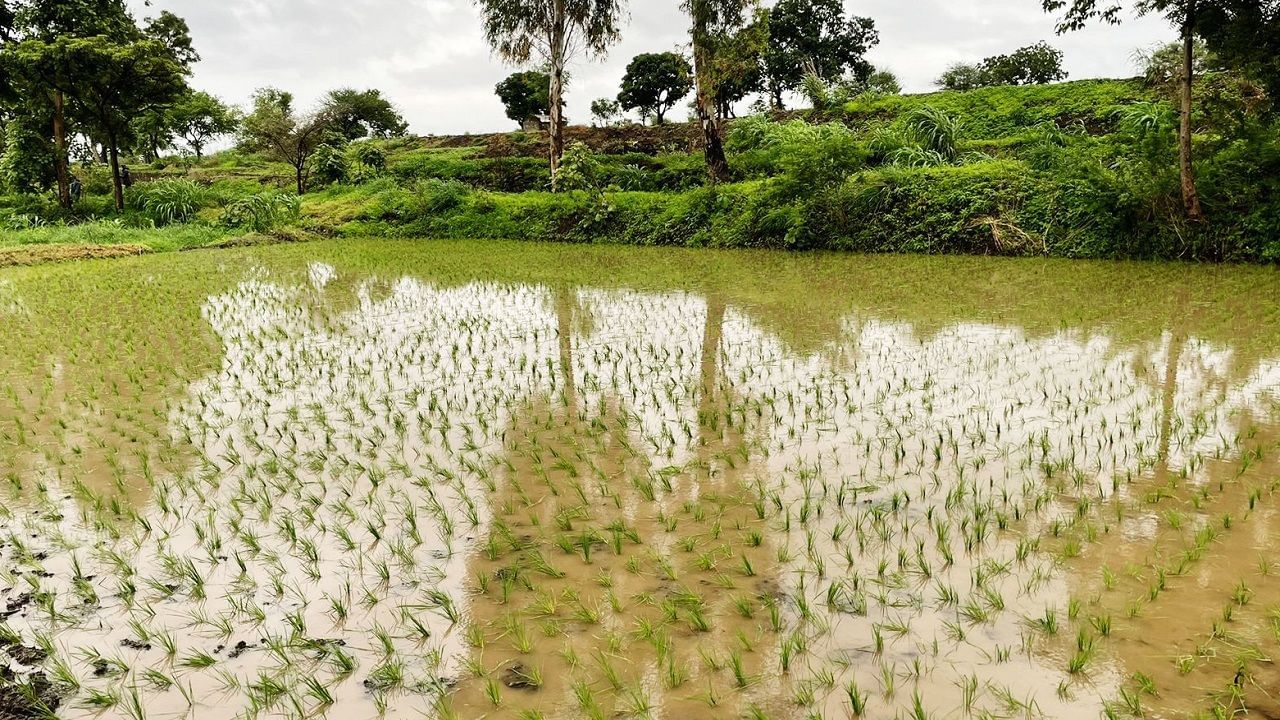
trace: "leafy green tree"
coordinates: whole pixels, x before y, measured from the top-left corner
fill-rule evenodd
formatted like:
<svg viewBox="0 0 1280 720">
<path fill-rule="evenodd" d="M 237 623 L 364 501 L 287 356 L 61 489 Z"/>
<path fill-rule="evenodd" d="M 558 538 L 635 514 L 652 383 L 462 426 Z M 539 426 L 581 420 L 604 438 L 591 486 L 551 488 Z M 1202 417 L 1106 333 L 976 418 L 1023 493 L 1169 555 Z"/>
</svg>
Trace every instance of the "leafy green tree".
<svg viewBox="0 0 1280 720">
<path fill-rule="evenodd" d="M 616 100 L 608 98 L 600 98 L 592 102 L 591 109 L 593 120 L 602 127 L 607 127 L 616 123 L 618 118 L 622 112 L 621 104 Z"/>
<path fill-rule="evenodd" d="M 636 56 L 627 67 L 618 98 L 618 102 L 624 110 L 638 110 L 642 115 L 655 117 L 658 125 L 664 124 L 667 111 L 690 93 L 693 87 L 693 69 L 684 57 L 674 52 L 643 54 Z"/>
<path fill-rule="evenodd" d="M 721 121 L 730 117 L 734 105 L 753 93 L 760 92 L 764 90 L 764 61 L 769 41 L 768 11 L 761 9 L 756 12 L 753 21 L 738 29 L 723 33 L 716 37 L 713 58 L 713 70 L 715 78 L 715 100 L 717 116 Z"/>
<path fill-rule="evenodd" d="M 956 63 L 950 66 L 942 74 L 936 82 L 938 86 L 948 90 L 957 91 L 968 91 L 987 86 L 986 76 L 980 64 Z"/>
<path fill-rule="evenodd" d="M 1179 87 L 1184 67 L 1183 48 L 1182 43 L 1169 43 L 1136 52 L 1135 57 L 1140 66 L 1144 81 L 1151 87 L 1171 86 L 1175 88 Z M 1207 44 L 1201 40 L 1197 40 L 1194 51 L 1193 70 L 1197 76 L 1222 69 L 1220 63 L 1210 55 Z"/>
<path fill-rule="evenodd" d="M 556 176 L 564 150 L 564 90 L 567 65 L 575 56 L 601 57 L 619 38 L 625 0 L 477 0 L 487 41 L 507 61 L 522 65 L 537 57 L 546 65 L 550 76 L 549 95 L 549 111 L 551 123 L 551 139 L 550 158 L 553 190 L 557 185 Z"/>
<path fill-rule="evenodd" d="M 201 59 L 194 48 L 188 25 L 185 20 L 169 11 L 163 11 L 157 17 L 148 19 L 143 30 L 145 37 L 161 42 L 169 51 L 174 61 L 183 66 L 189 68 Z"/>
<path fill-rule="evenodd" d="M 1280 3 L 1275 0 L 1214 0 L 1201 10 L 1198 21 L 1198 31 L 1216 58 L 1227 66 L 1261 83 L 1273 100 L 1280 97 Z"/>
<path fill-rule="evenodd" d="M 1062 66 L 1063 56 L 1062 52 L 1043 42 L 1016 50 L 1010 54 L 989 57 L 979 64 L 958 63 L 949 67 L 935 83 L 948 90 L 963 91 L 992 86 L 1048 84 L 1066 79 L 1068 75 Z"/>
<path fill-rule="evenodd" d="M 1196 181 L 1193 159 L 1193 127 L 1192 122 L 1195 51 L 1195 40 L 1201 29 L 1200 23 L 1203 9 L 1216 7 L 1216 0 L 1134 0 L 1133 7 L 1140 15 L 1159 13 L 1179 28 L 1183 49 L 1183 71 L 1181 79 L 1180 99 L 1179 158 L 1183 204 L 1188 221 L 1201 222 L 1204 216 Z M 1116 0 L 1041 0 L 1044 11 L 1060 14 L 1058 26 L 1059 34 L 1081 29 L 1095 20 L 1119 25 L 1124 5 Z"/>
<path fill-rule="evenodd" d="M 981 70 L 986 85 L 1030 85 L 1045 84 L 1065 80 L 1069 74 L 1062 68 L 1063 52 L 1043 42 L 1019 49 L 1011 54 L 989 57 L 982 63 Z"/>
<path fill-rule="evenodd" d="M 523 127 L 523 123 L 530 118 L 550 112 L 550 77 L 547 73 L 535 71 L 526 71 L 512 74 L 495 87 L 495 92 L 503 104 L 508 118 L 518 123 Z"/>
<path fill-rule="evenodd" d="M 24 0 L 12 4 L 6 3 L 3 20 L 9 23 L 4 32 L 9 41 L 0 60 L 6 80 L 13 92 L 23 96 L 26 108 L 32 108 L 36 98 L 48 99 L 54 166 L 59 202 L 65 208 L 71 208 L 66 90 L 76 73 L 63 56 L 55 55 L 53 42 L 59 38 L 93 37 L 100 36 L 122 43 L 137 36 L 138 29 L 123 0 Z"/>
<path fill-rule="evenodd" d="M 856 16 L 846 17 L 842 0 L 780 0 L 769 12 L 769 48 L 765 58 L 766 83 L 776 108 L 783 107 L 783 93 L 798 89 L 807 70 L 811 70 L 824 81 L 832 82 L 848 74 L 864 82 L 873 70 L 864 55 L 880 41 L 873 19 Z"/>
<path fill-rule="evenodd" d="M 203 158 L 203 151 L 214 139 L 234 133 L 238 129 L 240 122 L 240 111 L 206 92 L 188 91 L 167 112 L 171 128 L 192 150 L 198 159 Z"/>
<path fill-rule="evenodd" d="M 724 149 L 722 124 L 718 113 L 717 88 L 721 81 L 717 74 L 716 59 L 720 39 L 742 27 L 746 10 L 752 5 L 751 0 L 682 0 L 681 8 L 690 16 L 696 88 L 696 111 L 704 141 L 704 154 L 710 179 L 713 183 L 729 180 L 731 171 Z"/>
<path fill-rule="evenodd" d="M 875 70 L 867 79 L 863 91 L 884 95 L 896 95 L 901 94 L 902 90 L 901 84 L 898 78 L 893 72 L 886 70 Z"/>
<path fill-rule="evenodd" d="M 325 102 L 326 111 L 335 126 L 334 131 L 351 141 L 367 137 L 401 137 L 408 131 L 408 124 L 390 101 L 383 97 L 381 91 L 374 89 L 362 91 L 346 88 L 330 91 Z"/>
<path fill-rule="evenodd" d="M 288 164 L 294 169 L 298 195 L 306 193 L 313 156 L 325 142 L 328 134 L 334 125 L 333 120 L 323 109 L 310 113 L 300 113 L 295 109 L 293 94 L 274 88 L 266 88 L 255 92 L 252 111 L 245 117 L 240 129 L 240 147 L 246 151 L 263 153 L 272 158 Z"/>
<path fill-rule="evenodd" d="M 74 106 L 78 117 L 82 118 L 90 130 L 104 139 L 108 149 L 117 211 L 125 208 L 119 157 L 120 149 L 135 139 L 133 121 L 135 117 L 153 108 L 170 106 L 186 89 L 186 70 L 174 58 L 168 47 L 159 41 L 148 38 L 120 44 L 102 36 L 88 38 L 62 39 L 56 40 L 54 54 L 63 57 L 76 71 L 66 91 Z"/>
<path fill-rule="evenodd" d="M 145 161 L 152 162 L 158 159 L 163 151 L 172 148 L 175 132 L 168 107 L 154 107 L 135 117 L 132 123 L 133 135 L 136 139 L 134 152 L 142 156 Z"/>
</svg>

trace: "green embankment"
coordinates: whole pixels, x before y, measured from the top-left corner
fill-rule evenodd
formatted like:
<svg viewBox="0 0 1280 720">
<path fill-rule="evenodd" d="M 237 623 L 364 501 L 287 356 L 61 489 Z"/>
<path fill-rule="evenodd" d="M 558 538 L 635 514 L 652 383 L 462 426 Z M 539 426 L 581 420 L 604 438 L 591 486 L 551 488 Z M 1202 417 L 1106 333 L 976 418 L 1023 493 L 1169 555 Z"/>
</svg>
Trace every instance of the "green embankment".
<svg viewBox="0 0 1280 720">
<path fill-rule="evenodd" d="M 291 168 L 235 152 L 137 170 L 141 180 L 173 183 L 181 177 L 205 188 L 179 223 L 141 202 L 154 182 L 139 184 L 133 211 L 114 217 L 92 182 L 76 217 L 60 217 L 47 198 L 22 198 L 0 203 L 0 220 L 20 230 L 0 234 L 0 246 L 32 243 L 139 244 L 158 251 L 318 236 L 453 237 L 681 246 L 1056 256 L 1082 258 L 1148 258 L 1280 262 L 1280 140 L 1270 111 L 1243 98 L 1230 83 L 1209 77 L 1197 102 L 1197 171 L 1209 222 L 1192 226 L 1181 219 L 1174 108 L 1161 92 L 1136 81 L 1093 81 L 907 96 L 864 97 L 840 108 L 731 121 L 727 141 L 736 181 L 707 188 L 694 126 L 571 128 L 570 140 L 584 144 L 566 160 L 568 192 L 550 193 L 542 136 L 523 133 L 372 141 L 385 159 L 385 169 L 353 171 L 347 181 L 325 184 L 319 177 L 297 213 L 246 223 L 231 208 L 278 194 L 291 183 Z M 46 221 L 87 224 L 26 229 Z"/>
</svg>

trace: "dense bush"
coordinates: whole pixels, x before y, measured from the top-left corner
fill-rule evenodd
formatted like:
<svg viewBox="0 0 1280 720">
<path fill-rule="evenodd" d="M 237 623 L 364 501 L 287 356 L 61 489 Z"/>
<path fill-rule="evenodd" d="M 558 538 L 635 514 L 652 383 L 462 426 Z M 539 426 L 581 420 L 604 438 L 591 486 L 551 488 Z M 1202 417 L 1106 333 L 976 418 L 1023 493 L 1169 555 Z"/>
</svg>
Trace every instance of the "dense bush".
<svg viewBox="0 0 1280 720">
<path fill-rule="evenodd" d="M 189 180 L 181 179 L 168 179 L 138 185 L 130 189 L 128 200 L 130 205 L 143 211 L 159 226 L 188 222 L 193 219 L 208 199 L 208 193 L 203 187 Z"/>
<path fill-rule="evenodd" d="M 299 197 L 291 193 L 272 191 L 246 197 L 233 201 L 224 208 L 220 223 L 226 227 L 257 232 L 266 232 L 283 225 L 297 221 L 300 215 L 301 203 Z"/>
</svg>

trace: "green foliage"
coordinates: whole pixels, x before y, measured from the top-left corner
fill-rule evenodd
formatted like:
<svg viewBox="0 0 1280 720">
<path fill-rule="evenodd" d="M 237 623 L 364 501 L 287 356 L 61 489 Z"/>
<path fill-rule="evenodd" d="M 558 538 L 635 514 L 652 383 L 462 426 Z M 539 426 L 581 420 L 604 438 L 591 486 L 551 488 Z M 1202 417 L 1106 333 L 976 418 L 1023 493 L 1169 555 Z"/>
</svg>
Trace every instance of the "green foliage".
<svg viewBox="0 0 1280 720">
<path fill-rule="evenodd" d="M 838 0 L 780 0 L 768 13 L 769 42 L 765 60 L 766 85 L 779 106 L 783 92 L 799 88 L 805 74 L 812 73 L 824 81 L 831 82 L 849 75 L 864 83 L 874 70 L 864 55 L 880 41 L 874 21 L 867 17 L 845 16 L 844 4 Z"/>
<path fill-rule="evenodd" d="M 403 136 L 408 131 L 408 124 L 387 98 L 377 89 L 358 91 L 348 88 L 342 88 L 330 92 L 326 98 L 322 112 L 328 119 L 332 131 L 350 141 L 368 137 L 386 138 Z"/>
<path fill-rule="evenodd" d="M 579 190 L 593 192 L 598 192 L 602 189 L 601 184 L 602 176 L 601 167 L 588 146 L 580 142 L 570 144 L 563 157 L 558 178 L 559 188 L 564 191 L 572 191 Z"/>
<path fill-rule="evenodd" d="M 207 192 L 203 187 L 191 181 L 183 179 L 170 179 L 136 185 L 130 192 L 132 200 L 131 204 L 141 209 L 159 226 L 190 222 L 207 200 Z"/>
<path fill-rule="evenodd" d="M 349 171 L 346 150 L 340 138 L 336 138 L 332 141 L 326 142 L 318 147 L 315 153 L 313 161 L 314 167 L 314 177 L 323 184 L 332 184 L 344 182 L 348 179 Z"/>
<path fill-rule="evenodd" d="M 239 112 L 208 93 L 191 91 L 187 93 L 170 108 L 167 114 L 172 130 L 190 146 L 198 158 L 202 158 L 205 147 L 216 138 L 234 133 L 238 129 L 240 121 Z"/>
<path fill-rule="evenodd" d="M 844 108 L 846 121 L 859 126 L 879 124 L 902 116 L 921 106 L 930 106 L 962 118 L 968 136 L 992 139 L 1016 137 L 1048 121 L 1063 127 L 1078 126 L 1099 133 L 1107 133 L 1114 127 L 1116 111 L 1134 102 L 1156 99 L 1140 81 L 1104 81 L 1088 80 L 1051 85 L 982 88 L 971 92 L 943 92 L 921 95 L 899 96 L 860 95 Z"/>
<path fill-rule="evenodd" d="M 600 98 L 593 101 L 591 105 L 592 121 L 602 127 L 610 126 L 616 123 L 622 112 L 621 104 L 616 100 L 608 98 Z"/>
<path fill-rule="evenodd" d="M 728 149 L 737 154 L 737 163 L 744 173 L 765 176 L 785 175 L 788 182 L 815 190 L 841 182 L 849 175 L 865 166 L 869 154 L 851 129 L 840 123 L 813 125 L 800 120 L 778 123 L 762 117 L 752 117 L 736 123 L 731 130 L 727 145 Z"/>
<path fill-rule="evenodd" d="M 306 192 L 313 157 L 333 128 L 333 118 L 325 112 L 301 114 L 294 109 L 292 94 L 273 88 L 265 88 L 255 93 L 252 112 L 243 120 L 239 139 L 241 149 L 250 152 L 260 152 L 273 159 L 289 164 L 294 171 L 297 192 L 301 195 Z"/>
<path fill-rule="evenodd" d="M 663 123 L 667 112 L 693 89 L 693 69 L 684 57 L 674 52 L 639 54 L 628 65 L 618 97 L 619 105 L 625 110 L 637 110 L 644 116 L 654 116 L 658 125 Z"/>
<path fill-rule="evenodd" d="M 237 200 L 225 206 L 220 222 L 225 227 L 256 232 L 267 232 L 278 227 L 297 221 L 301 210 L 301 201 L 297 195 L 276 191 L 257 194 Z"/>
<path fill-rule="evenodd" d="M 530 118 L 550 112 L 550 102 L 549 98 L 550 78 L 546 73 L 534 71 L 514 73 L 495 87 L 495 93 L 503 103 L 507 117 L 520 124 Z"/>
<path fill-rule="evenodd" d="M 1063 53 L 1044 42 L 1039 42 L 1034 45 L 1021 48 L 1008 55 L 1000 55 L 987 58 L 983 61 L 982 69 L 987 85 L 1037 85 L 1058 82 L 1066 79 L 1068 75 L 1062 66 Z"/>
<path fill-rule="evenodd" d="M 956 63 L 950 66 L 935 83 L 940 87 L 954 91 L 968 91 L 986 87 L 1010 85 L 1040 85 L 1062 81 L 1068 76 L 1062 65 L 1064 54 L 1043 41 L 1034 45 L 1021 48 L 1010 54 L 989 57 L 979 64 Z"/>
<path fill-rule="evenodd" d="M 6 123 L 4 129 L 4 152 L 0 159 L 0 177 L 6 190 L 10 192 L 31 193 L 49 188 L 55 181 L 53 148 L 44 136 L 48 122 L 43 113 L 35 114 L 19 113 Z"/>
</svg>

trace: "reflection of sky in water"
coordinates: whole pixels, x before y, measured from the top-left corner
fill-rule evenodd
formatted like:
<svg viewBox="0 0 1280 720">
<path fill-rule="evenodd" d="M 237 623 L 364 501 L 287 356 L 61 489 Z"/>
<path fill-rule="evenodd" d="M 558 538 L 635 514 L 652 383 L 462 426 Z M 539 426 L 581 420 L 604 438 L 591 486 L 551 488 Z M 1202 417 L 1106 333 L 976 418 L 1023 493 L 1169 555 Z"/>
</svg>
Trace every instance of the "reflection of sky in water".
<svg viewBox="0 0 1280 720">
<path fill-rule="evenodd" d="M 420 602 L 424 587 L 463 591 L 468 569 L 461 543 L 485 537 L 488 468 L 521 406 L 563 392 L 567 349 L 581 412 L 614 403 L 639 420 L 632 428 L 656 467 L 689 463 L 698 456 L 700 391 L 705 382 L 727 390 L 757 448 L 746 473 L 761 477 L 790 504 L 809 491 L 794 479 L 806 475 L 868 488 L 878 503 L 903 491 L 934 507 L 962 481 L 988 497 L 1020 498 L 1036 491 L 1046 464 L 1083 476 L 1103 494 L 1112 492 L 1112 477 L 1144 473 L 1158 455 L 1168 402 L 1178 420 L 1170 430 L 1170 466 L 1182 467 L 1197 453 L 1211 453 L 1240 431 L 1243 414 L 1265 415 L 1280 396 L 1280 360 L 1240 369 L 1231 350 L 1194 339 L 1118 348 L 1107 336 L 1070 331 L 1033 336 L 1016 327 L 963 323 L 920 337 L 909 324 L 851 315 L 821 353 L 799 355 L 740 308 L 725 308 L 722 325 L 708 328 L 709 302 L 694 294 L 580 289 L 565 297 L 546 287 L 475 284 L 442 289 L 413 279 L 359 282 L 351 299 L 332 265 L 311 264 L 305 285 L 286 286 L 263 270 L 206 304 L 203 315 L 224 343 L 221 369 L 192 387 L 171 420 L 176 435 L 192 439 L 204 464 L 222 477 L 203 492 L 203 510 L 229 523 L 266 459 L 273 459 L 303 490 L 274 499 L 284 513 L 318 512 L 331 527 L 346 525 L 363 545 L 370 533 L 330 509 L 335 493 L 405 523 L 403 504 L 422 501 L 455 518 L 475 507 L 477 527 L 453 532 L 431 511 L 419 515 L 425 563 L 406 584 L 387 588 L 368 614 L 355 618 L 342 632 L 357 635 L 395 622 L 400 607 Z M 1022 619 L 1070 592 L 1063 577 L 1053 577 L 1010 599 L 1010 611 L 993 625 L 976 629 L 972 644 L 1018 642 Z M 1052 699 L 1059 675 L 1014 662 L 1007 668 L 986 667 L 984 678 L 1036 691 L 1050 715 L 1073 707 Z M 357 567 L 335 559 L 323 569 L 365 586 L 392 549 L 377 544 Z M 851 652 L 877 618 L 836 619 L 831 652 Z M 433 645 L 455 661 L 468 651 L 437 614 L 421 614 L 434 632 Z M 917 608 L 916 641 L 941 632 L 946 613 Z M 178 549 L 198 553 L 203 541 L 184 529 L 172 528 L 165 540 Z M 975 651 L 957 647 L 950 679 L 973 669 Z M 1142 518 L 1123 529 L 1134 538 L 1153 537 L 1155 518 Z M 0 312 L 23 312 L 10 286 L 0 283 Z M 934 462 L 935 452 L 954 459 L 971 473 L 962 480 Z M 301 587 L 313 582 L 290 560 L 276 569 Z M 195 502 L 171 484 L 160 485 L 169 505 Z M 157 563 L 154 536 L 137 548 L 141 564 Z M 962 563 L 943 577 L 962 586 L 972 568 Z M 1100 673 L 1097 693 L 1116 689 L 1120 676 Z M 212 592 L 204 612 L 217 614 L 227 600 Z M 318 539 L 329 557 L 342 557 L 331 536 Z M 991 558 L 1011 554 L 1012 545 L 1001 541 L 988 550 Z M 319 627 L 325 609 L 318 604 L 302 611 Z M 1177 351 L 1172 387 L 1166 384 L 1170 353 Z M 574 332 L 568 347 L 557 336 L 562 326 Z M 816 545 L 836 559 L 836 543 Z M 1018 572 L 1053 570 L 1038 562 Z M 798 574 L 781 579 L 795 593 Z M 1008 578 L 1013 591 L 1027 578 Z M 276 623 L 289 608 L 271 611 Z M 719 341 L 710 353 L 703 338 Z"/>
<path fill-rule="evenodd" d="M 1280 368 L 1268 362 L 1233 382 L 1232 352 L 1193 339 L 1177 350 L 1176 388 L 1163 387 L 1172 338 L 1154 347 L 1117 348 L 1104 336 L 1065 331 L 1034 337 L 1017 328 L 964 323 L 919 338 L 908 324 L 851 316 L 822 353 L 799 356 L 740 309 L 728 308 L 719 328 L 708 328 L 708 301 L 695 295 L 583 290 L 559 297 L 551 289 L 477 284 L 443 290 L 411 279 L 357 285 L 355 307 L 336 317 L 326 315 L 323 294 L 338 277 L 333 267 L 316 263 L 308 271 L 310 290 L 278 286 L 262 275 L 209 302 L 205 315 L 227 345 L 222 373 L 192 389 L 191 414 L 212 406 L 228 415 L 213 435 L 203 434 L 209 458 L 266 438 L 290 437 L 312 452 L 322 444 L 298 420 L 351 430 L 325 440 L 331 451 L 361 456 L 374 465 L 399 465 L 408 477 L 462 478 L 454 493 L 484 493 L 474 472 L 480 448 L 495 449 L 514 406 L 564 389 L 561 352 L 567 350 L 582 409 L 615 402 L 639 421 L 634 428 L 657 465 L 681 465 L 695 459 L 702 383 L 728 388 L 733 402 L 764 409 L 750 428 L 769 458 L 753 468 L 794 502 L 804 491 L 788 479 L 807 472 L 875 488 L 879 498 L 904 490 L 943 498 L 959 479 L 925 466 L 932 452 L 943 452 L 973 466 L 970 482 L 985 493 L 1021 496 L 1046 462 L 1086 475 L 1106 494 L 1113 476 L 1138 473 L 1158 454 L 1165 399 L 1172 396 L 1176 416 L 1201 418 L 1194 428 L 1182 428 L 1171 448 L 1172 465 L 1214 447 L 1236 431 L 1232 419 L 1280 387 Z M 947 677 L 958 678 L 982 665 L 982 679 L 1052 698 L 1059 674 L 1016 663 L 1001 669 L 958 646 L 949 653 Z M 866 620 L 835 619 L 829 652 L 852 652 L 877 620 L 892 619 L 873 610 Z M 1060 580 L 1048 580 L 1010 603 L 1026 616 L 1069 591 Z M 433 567 L 441 586 L 462 589 L 466 572 L 464 555 L 438 556 Z M 977 628 L 969 645 L 1016 641 L 1017 612 L 992 626 Z M 916 632 L 938 634 L 948 614 L 923 607 L 914 613 Z M 368 449 L 362 440 L 373 436 L 410 438 L 407 444 Z M 940 576 L 963 586 L 972 567 L 962 565 Z M 1103 672 L 1093 679 L 1100 688 L 1118 688 L 1119 676 Z M 1124 532 L 1147 537 L 1152 519 L 1140 519 Z M 176 421 L 199 433 L 197 417 L 180 415 Z M 426 537 L 448 533 L 428 517 Z M 569 345 L 560 347 L 559 327 L 574 333 Z M 1072 705 L 1047 703 L 1047 711 L 1070 712 Z M 707 337 L 719 342 L 712 355 L 702 345 Z M 781 580 L 794 593 L 798 574 Z M 467 652 L 458 643 L 446 643 L 451 654 Z M 888 655 L 906 664 L 915 653 Z M 990 558 L 1010 549 L 997 545 Z"/>
</svg>

